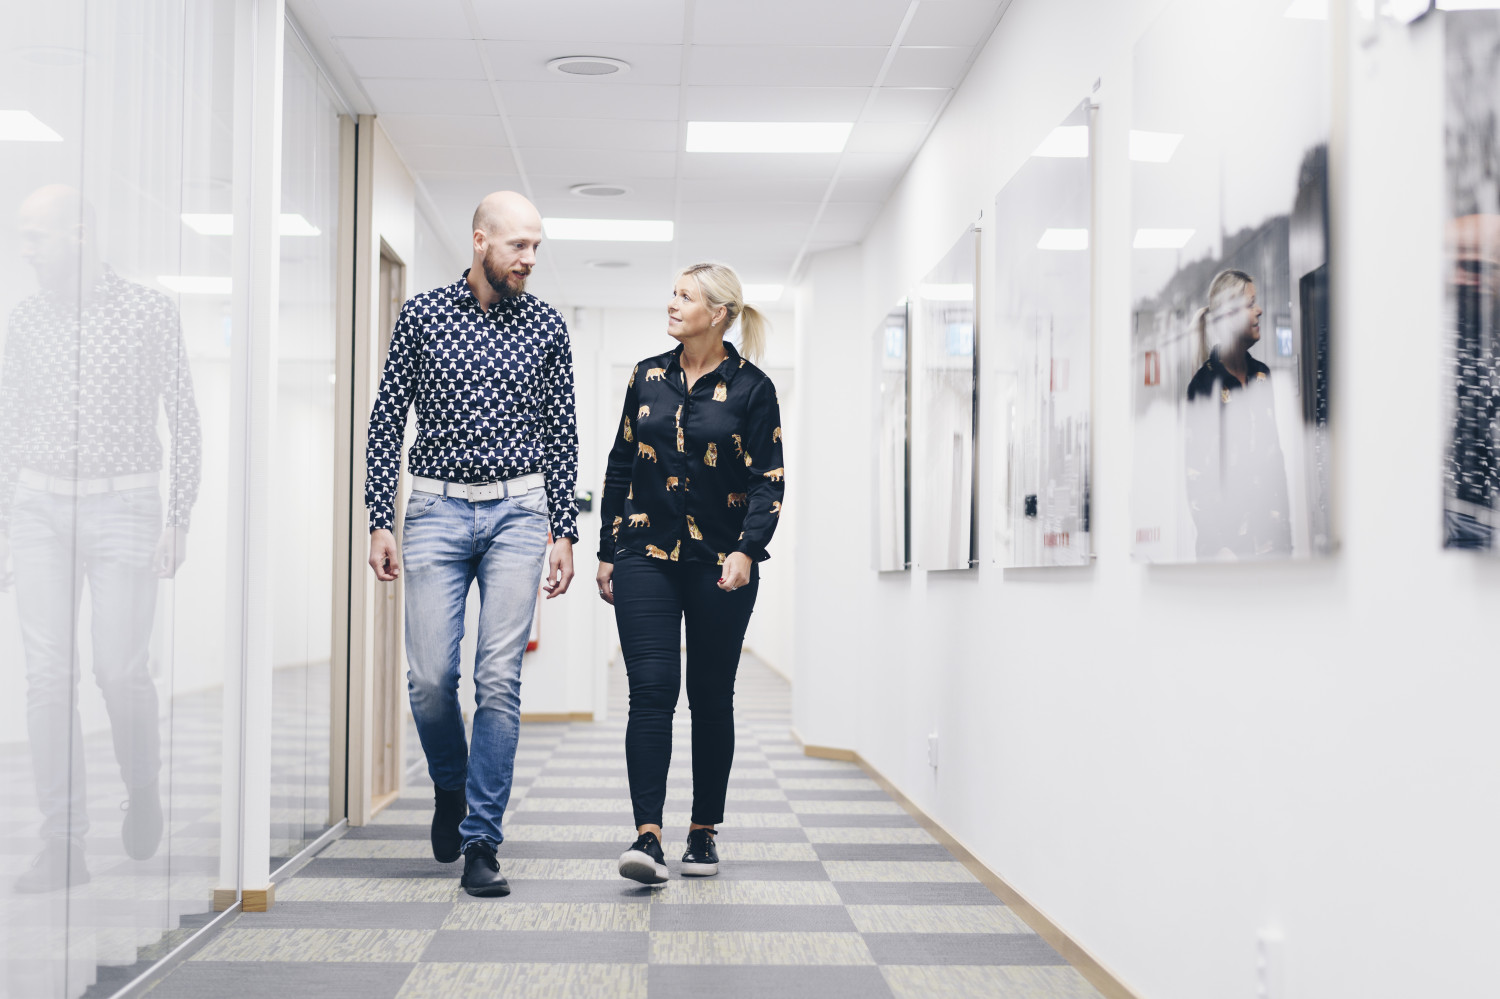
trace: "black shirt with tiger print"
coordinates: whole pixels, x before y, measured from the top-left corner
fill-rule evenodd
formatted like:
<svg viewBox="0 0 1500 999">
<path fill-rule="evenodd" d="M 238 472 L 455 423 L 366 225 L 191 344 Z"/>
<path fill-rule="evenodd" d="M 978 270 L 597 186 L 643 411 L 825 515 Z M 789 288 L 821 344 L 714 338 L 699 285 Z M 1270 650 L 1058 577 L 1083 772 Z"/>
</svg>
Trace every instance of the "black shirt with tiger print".
<svg viewBox="0 0 1500 999">
<path fill-rule="evenodd" d="M 778 397 L 771 379 L 726 342 L 727 359 L 688 389 L 680 361 L 682 348 L 641 361 L 631 374 L 616 438 L 608 458 L 601 508 L 600 561 L 613 563 L 617 551 L 626 550 L 661 559 L 722 564 L 736 550 L 762 562 L 780 515 L 784 493 L 784 470 Z"/>
</svg>

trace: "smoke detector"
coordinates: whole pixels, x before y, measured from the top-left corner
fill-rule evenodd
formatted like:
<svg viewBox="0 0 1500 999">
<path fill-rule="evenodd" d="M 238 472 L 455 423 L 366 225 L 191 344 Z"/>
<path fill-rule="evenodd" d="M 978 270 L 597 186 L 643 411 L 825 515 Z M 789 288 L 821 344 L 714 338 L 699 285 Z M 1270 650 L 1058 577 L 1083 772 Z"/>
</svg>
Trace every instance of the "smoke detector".
<svg viewBox="0 0 1500 999">
<path fill-rule="evenodd" d="M 551 60 L 547 64 L 547 69 L 552 72 L 578 77 L 595 78 L 618 75 L 629 71 L 630 66 L 626 61 L 600 56 L 569 56 Z"/>
<path fill-rule="evenodd" d="M 569 188 L 571 194 L 584 198 L 615 198 L 622 197 L 630 193 L 630 189 L 624 185 L 601 183 L 583 183 L 574 185 Z"/>
</svg>

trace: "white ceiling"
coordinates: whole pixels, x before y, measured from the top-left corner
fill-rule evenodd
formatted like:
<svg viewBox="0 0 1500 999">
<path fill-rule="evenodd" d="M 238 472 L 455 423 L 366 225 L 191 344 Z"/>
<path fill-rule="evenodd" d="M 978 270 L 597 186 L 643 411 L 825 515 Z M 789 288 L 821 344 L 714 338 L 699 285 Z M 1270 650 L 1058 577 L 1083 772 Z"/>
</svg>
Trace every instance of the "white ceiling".
<svg viewBox="0 0 1500 999">
<path fill-rule="evenodd" d="M 478 200 L 490 191 L 511 188 L 525 192 L 547 216 L 673 219 L 677 235 L 671 244 L 548 242 L 532 287 L 554 301 L 595 306 L 654 306 L 662 300 L 674 268 L 705 258 L 731 262 L 746 282 L 786 283 L 808 254 L 860 241 L 1011 0 L 474 0 L 287 0 L 300 27 L 356 110 L 377 115 L 412 173 L 441 236 L 452 239 L 454 261 L 467 261 L 469 219 Z M 842 154 L 737 155 L 684 152 L 687 120 L 851 121 L 857 124 Z M 563 77 L 546 70 L 548 60 L 577 55 L 607 56 L 630 63 L 630 72 L 603 79 Z M 567 190 L 580 182 L 624 185 L 630 194 L 616 199 L 581 199 Z M 587 264 L 600 259 L 629 261 L 625 269 L 601 270 Z"/>
</svg>

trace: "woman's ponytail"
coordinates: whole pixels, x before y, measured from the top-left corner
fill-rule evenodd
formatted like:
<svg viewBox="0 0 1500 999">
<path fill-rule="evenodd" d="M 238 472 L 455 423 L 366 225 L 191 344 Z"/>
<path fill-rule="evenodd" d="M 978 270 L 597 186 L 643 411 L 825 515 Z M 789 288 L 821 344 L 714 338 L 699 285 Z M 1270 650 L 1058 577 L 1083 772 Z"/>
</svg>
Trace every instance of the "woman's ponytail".
<svg viewBox="0 0 1500 999">
<path fill-rule="evenodd" d="M 764 354 L 768 323 L 763 313 L 748 303 L 741 306 L 739 322 L 741 331 L 741 353 L 753 361 L 758 362 Z"/>
</svg>

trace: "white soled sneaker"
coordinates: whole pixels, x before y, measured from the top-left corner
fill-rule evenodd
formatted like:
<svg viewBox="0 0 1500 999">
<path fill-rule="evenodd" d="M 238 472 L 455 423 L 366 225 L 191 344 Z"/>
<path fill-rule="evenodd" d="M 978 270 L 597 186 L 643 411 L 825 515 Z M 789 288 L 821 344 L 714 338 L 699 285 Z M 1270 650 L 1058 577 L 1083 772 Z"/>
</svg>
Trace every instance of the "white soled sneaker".
<svg viewBox="0 0 1500 999">
<path fill-rule="evenodd" d="M 669 870 L 665 863 L 662 847 L 656 835 L 650 832 L 645 832 L 640 835 L 631 848 L 621 855 L 618 868 L 620 876 L 648 885 L 654 885 L 666 882 L 669 878 Z"/>
<path fill-rule="evenodd" d="M 682 857 L 680 871 L 685 876 L 710 876 L 718 873 L 719 860 L 714 842 L 716 831 L 708 829 L 695 829 L 689 831 L 686 849 Z"/>
</svg>

